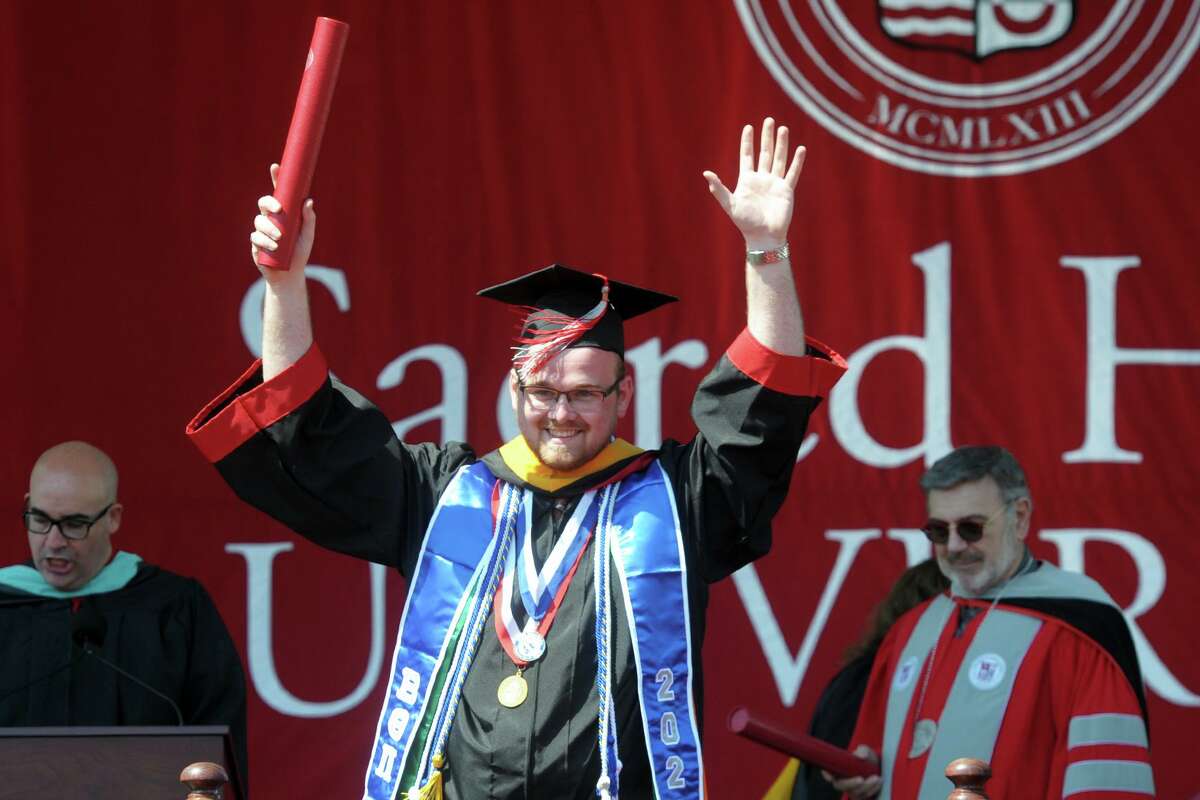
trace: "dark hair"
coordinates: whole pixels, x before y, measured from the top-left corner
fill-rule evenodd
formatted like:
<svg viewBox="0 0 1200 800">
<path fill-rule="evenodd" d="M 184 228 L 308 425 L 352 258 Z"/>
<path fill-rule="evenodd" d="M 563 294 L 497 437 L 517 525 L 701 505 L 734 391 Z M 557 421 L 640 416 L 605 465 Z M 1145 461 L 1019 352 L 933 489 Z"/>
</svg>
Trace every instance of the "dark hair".
<svg viewBox="0 0 1200 800">
<path fill-rule="evenodd" d="M 921 478 L 920 485 L 927 497 L 931 491 L 951 489 L 961 484 L 976 481 L 986 477 L 992 478 L 998 486 L 1003 502 L 1010 503 L 1021 498 L 1030 498 L 1030 493 L 1024 471 L 1011 453 L 1000 446 L 964 446 L 954 450 L 934 463 Z"/>
<path fill-rule="evenodd" d="M 950 586 L 949 581 L 942 573 L 935 559 L 930 558 L 906 570 L 896 581 L 885 599 L 874 608 L 863 636 L 846 650 L 844 659 L 847 663 L 876 650 L 890 628 L 900 616 L 929 598 L 940 593 Z"/>
</svg>

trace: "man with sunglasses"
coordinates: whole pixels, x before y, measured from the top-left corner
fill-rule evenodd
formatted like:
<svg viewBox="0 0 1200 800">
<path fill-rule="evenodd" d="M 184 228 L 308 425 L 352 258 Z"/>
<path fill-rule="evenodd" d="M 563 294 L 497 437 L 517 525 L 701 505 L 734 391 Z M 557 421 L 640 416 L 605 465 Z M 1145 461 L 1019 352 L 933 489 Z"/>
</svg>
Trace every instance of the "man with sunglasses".
<svg viewBox="0 0 1200 800">
<path fill-rule="evenodd" d="M 77 440 L 53 446 L 40 456 L 32 469 L 22 515 L 32 558 L 28 562 L 0 569 L 0 726 L 229 725 L 233 733 L 241 771 L 245 769 L 246 697 L 242 663 L 219 613 L 201 584 L 151 565 L 130 552 L 113 552 L 112 539 L 122 525 L 124 507 L 118 499 L 118 472 L 112 460 L 98 448 Z M 154 690 L 148 690 L 83 650 L 85 646 Z"/>
<path fill-rule="evenodd" d="M 1148 747 L 1145 697 L 1134 646 L 1120 609 L 1094 580 L 1034 559 L 1026 546 L 1033 506 L 1024 471 L 1008 451 L 994 446 L 959 448 L 936 462 L 921 479 L 930 518 L 922 528 L 932 544 L 939 567 L 951 583 L 951 589 L 910 611 L 893 626 L 877 655 L 852 743 L 859 754 L 881 762 L 882 776 L 835 780 L 833 785 L 854 799 L 878 796 L 896 800 L 943 800 L 947 793 L 945 766 L 955 758 L 974 757 L 990 762 L 994 776 L 987 789 L 993 798 L 1116 800 L 1153 797 L 1154 787 Z"/>
</svg>

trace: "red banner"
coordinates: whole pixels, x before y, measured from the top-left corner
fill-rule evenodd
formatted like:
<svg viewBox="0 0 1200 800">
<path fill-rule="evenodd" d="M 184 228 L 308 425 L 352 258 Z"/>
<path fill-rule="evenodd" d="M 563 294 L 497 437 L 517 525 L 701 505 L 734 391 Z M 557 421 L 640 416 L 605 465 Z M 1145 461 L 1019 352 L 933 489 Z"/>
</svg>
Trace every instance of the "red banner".
<svg viewBox="0 0 1200 800">
<path fill-rule="evenodd" d="M 1159 796 L 1191 799 L 1200 787 L 1187 765 L 1200 715 L 1200 665 L 1192 647 L 1200 545 L 1187 523 L 1200 509 L 1192 468 L 1200 434 L 1191 406 L 1200 393 L 1200 335 L 1191 313 L 1200 296 L 1197 146 L 1199 3 L 933 3 L 918 13 L 901 2 L 450 3 L 278 2 L 0 5 L 0 259 L 10 310 L 0 323 L 12 423 L 2 472 L 13 506 L 5 563 L 26 557 L 16 512 L 34 458 L 51 443 L 82 437 L 114 455 L 126 511 L 116 546 L 201 580 L 213 594 L 248 665 L 252 788 L 257 796 L 349 796 L 360 789 L 405 588 L 383 569 L 319 550 L 239 503 L 181 435 L 186 420 L 246 367 L 257 346 L 261 284 L 248 256 L 251 219 L 282 147 L 314 17 L 331 15 L 353 26 L 313 188 L 319 222 L 310 275 L 318 340 L 337 374 L 375 400 L 407 441 L 466 439 L 483 451 L 515 432 L 501 393 L 511 316 L 473 291 L 554 260 L 679 294 L 683 302 L 628 326 L 636 405 L 621 433 L 642 445 L 691 436 L 690 391 L 744 324 L 741 241 L 706 190 L 702 169 L 733 178 L 740 125 L 773 115 L 809 148 L 790 240 L 808 331 L 848 356 L 852 369 L 816 416 L 769 556 L 714 589 L 706 643 L 706 750 L 713 797 L 758 797 L 784 760 L 724 731 L 725 715 L 738 704 L 799 728 L 874 604 L 907 562 L 927 555 L 918 478 L 927 463 L 959 443 L 1007 445 L 1028 468 L 1035 506 L 1030 540 L 1036 555 L 1096 577 L 1128 612 L 1147 684 Z"/>
</svg>

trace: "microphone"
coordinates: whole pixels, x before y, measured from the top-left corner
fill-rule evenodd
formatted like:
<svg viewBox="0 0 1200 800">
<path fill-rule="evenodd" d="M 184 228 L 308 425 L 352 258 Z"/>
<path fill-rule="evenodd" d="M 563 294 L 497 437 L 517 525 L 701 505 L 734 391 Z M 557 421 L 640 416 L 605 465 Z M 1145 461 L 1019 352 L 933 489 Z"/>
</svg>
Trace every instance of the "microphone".
<svg viewBox="0 0 1200 800">
<path fill-rule="evenodd" d="M 170 705 L 177 718 L 179 727 L 184 725 L 183 717 L 180 709 L 170 697 L 129 673 L 101 655 L 94 648 L 102 647 L 107 633 L 107 622 L 92 603 L 83 602 L 72 616 L 71 625 L 72 641 L 81 648 L 83 654 L 90 656 Z"/>
</svg>

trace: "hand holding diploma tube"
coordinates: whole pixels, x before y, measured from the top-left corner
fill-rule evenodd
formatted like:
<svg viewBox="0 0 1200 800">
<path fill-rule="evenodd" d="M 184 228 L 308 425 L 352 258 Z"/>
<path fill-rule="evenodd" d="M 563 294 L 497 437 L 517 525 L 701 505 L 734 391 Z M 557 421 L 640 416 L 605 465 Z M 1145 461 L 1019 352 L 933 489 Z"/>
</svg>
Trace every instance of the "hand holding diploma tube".
<svg viewBox="0 0 1200 800">
<path fill-rule="evenodd" d="M 302 274 L 309 258 L 315 237 L 315 226 L 316 218 L 313 199 L 307 199 L 301 207 L 300 224 L 298 231 L 293 225 L 291 263 L 279 270 L 266 264 L 266 258 L 278 254 L 283 233 L 276 222 L 283 206 L 276 195 L 264 195 L 257 200 L 259 214 L 254 219 L 254 231 L 251 235 L 251 250 L 252 258 L 270 284 L 285 279 L 290 271 Z M 280 164 L 271 164 L 269 170 L 273 186 L 277 185 Z"/>
<path fill-rule="evenodd" d="M 262 365 L 264 380 L 269 380 L 295 363 L 313 345 L 312 326 L 308 306 L 305 268 L 314 242 L 316 218 L 312 199 L 305 201 L 301 208 L 302 223 L 297 233 L 288 269 L 280 270 L 259 264 L 262 258 L 278 249 L 281 232 L 269 216 L 281 210 L 280 201 L 272 194 L 258 199 L 259 213 L 254 220 L 255 231 L 251 234 L 251 254 L 266 284 L 267 290 L 263 299 L 262 313 L 263 325 Z M 270 170 L 272 181 L 276 180 L 280 165 L 272 163 Z"/>
<path fill-rule="evenodd" d="M 256 220 L 256 232 L 270 236 L 274 248 L 252 238 L 255 261 L 259 266 L 279 270 L 290 270 L 293 254 L 307 211 L 302 212 L 311 184 L 349 29 L 346 23 L 320 16 L 316 23 L 281 162 L 277 170 L 272 168 L 272 177 L 275 182 L 274 202 L 264 204 L 265 198 L 259 202 L 260 211 L 270 224 L 270 233 Z"/>
<path fill-rule="evenodd" d="M 754 716 L 745 707 L 737 707 L 730 714 L 728 726 L 731 731 L 777 751 L 823 768 L 836 775 L 866 777 L 879 774 L 879 765 L 842 749 L 808 735 L 787 731 Z"/>
<path fill-rule="evenodd" d="M 755 717 L 745 707 L 738 707 L 729 715 L 728 726 L 731 731 L 784 754 L 822 769 L 825 777 L 838 790 L 857 800 L 874 797 L 881 789 L 880 770 L 877 757 L 866 748 L 861 748 L 853 753 L 810 736 L 785 730 L 771 723 Z"/>
<path fill-rule="evenodd" d="M 291 366 L 313 346 L 313 340 L 305 278 L 305 268 L 314 242 L 316 218 L 312 199 L 307 199 L 336 73 L 348 26 L 324 18 L 318 19 L 313 44 L 289 133 L 282 164 L 272 164 L 269 172 L 276 192 L 260 198 L 251 236 L 251 255 L 267 285 L 263 306 L 262 372 L 264 381 L 270 380 Z M 314 72 L 320 64 L 326 65 L 322 71 Z"/>
</svg>

